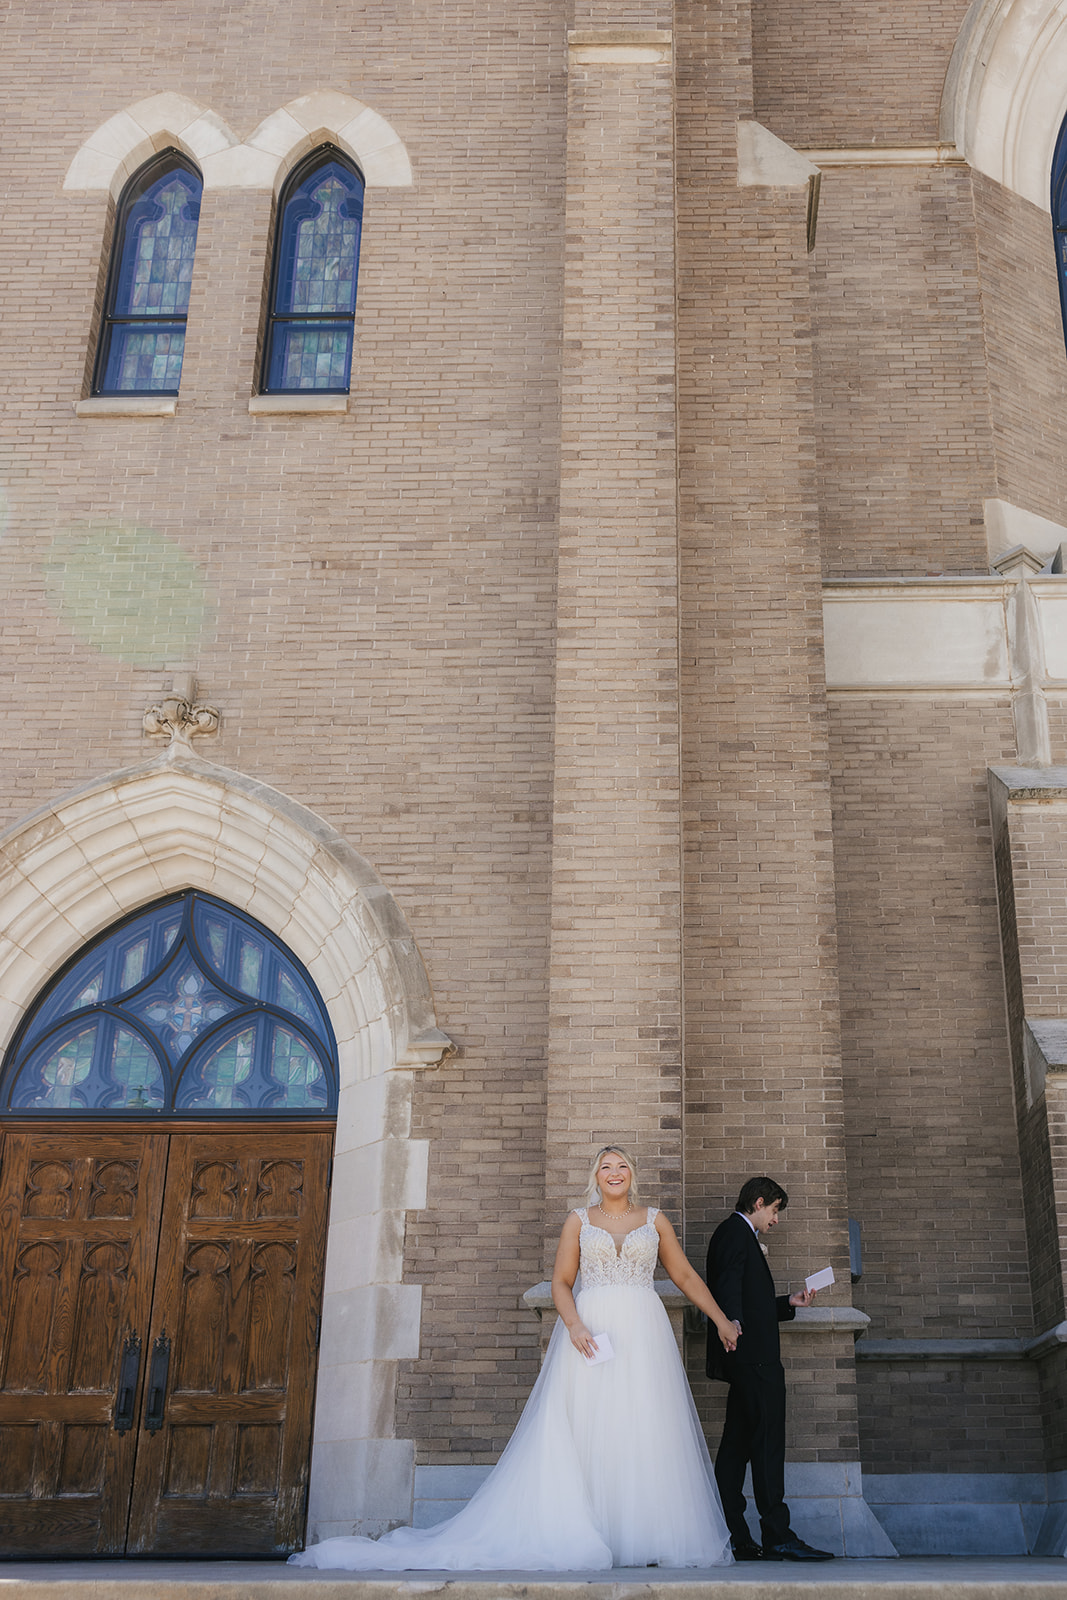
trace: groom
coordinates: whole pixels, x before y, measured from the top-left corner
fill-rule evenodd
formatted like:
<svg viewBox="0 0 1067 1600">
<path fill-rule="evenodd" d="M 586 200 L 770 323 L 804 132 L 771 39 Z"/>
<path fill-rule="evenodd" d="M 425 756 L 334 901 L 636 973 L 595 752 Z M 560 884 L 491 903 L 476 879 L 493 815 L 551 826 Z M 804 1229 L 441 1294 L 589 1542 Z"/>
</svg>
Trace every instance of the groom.
<svg viewBox="0 0 1067 1600">
<path fill-rule="evenodd" d="M 735 1212 L 716 1228 L 707 1255 L 707 1284 L 726 1317 L 736 1322 L 740 1335 L 736 1351 L 727 1355 L 717 1338 L 708 1337 L 706 1375 L 729 1382 L 725 1424 L 714 1468 L 735 1560 L 823 1561 L 833 1555 L 810 1547 L 792 1531 L 784 1494 L 785 1425 L 786 1408 L 785 1377 L 780 1355 L 778 1322 L 795 1319 L 796 1308 L 813 1303 L 814 1291 L 777 1296 L 761 1238 L 776 1225 L 789 1197 L 774 1179 L 762 1176 L 749 1179 L 741 1188 Z M 747 1463 L 752 1467 L 753 1492 L 761 1522 L 762 1546 L 754 1542 L 745 1519 L 744 1477 Z"/>
</svg>

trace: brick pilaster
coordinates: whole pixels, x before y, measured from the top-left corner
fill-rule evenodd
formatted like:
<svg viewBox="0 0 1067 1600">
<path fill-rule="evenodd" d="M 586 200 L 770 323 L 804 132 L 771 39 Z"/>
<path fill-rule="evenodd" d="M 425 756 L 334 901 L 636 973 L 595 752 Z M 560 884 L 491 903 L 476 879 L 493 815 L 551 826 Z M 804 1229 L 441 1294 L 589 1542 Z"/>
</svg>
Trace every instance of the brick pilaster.
<svg viewBox="0 0 1067 1600">
<path fill-rule="evenodd" d="M 571 35 L 568 88 L 565 287 L 553 839 L 551 1011 L 547 1133 L 549 1205 L 574 1203 L 595 1144 L 613 1138 L 635 1143 L 650 1191 L 661 1204 L 676 1205 L 680 1195 L 680 794 L 678 765 L 676 447 L 675 428 L 673 69 L 669 8 L 648 6 L 643 17 L 597 2 L 580 6 Z"/>
</svg>

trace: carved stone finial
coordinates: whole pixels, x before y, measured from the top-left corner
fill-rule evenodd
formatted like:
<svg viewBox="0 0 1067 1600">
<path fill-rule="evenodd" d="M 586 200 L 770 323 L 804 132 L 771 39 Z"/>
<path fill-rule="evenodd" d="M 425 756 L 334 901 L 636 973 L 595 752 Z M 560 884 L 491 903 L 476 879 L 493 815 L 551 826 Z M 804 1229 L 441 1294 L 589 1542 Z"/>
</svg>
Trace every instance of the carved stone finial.
<svg viewBox="0 0 1067 1600">
<path fill-rule="evenodd" d="M 143 720 L 143 731 L 150 736 L 167 736 L 169 752 L 178 749 L 191 752 L 191 741 L 194 736 L 217 732 L 220 718 L 218 710 L 205 705 L 193 704 L 188 700 L 173 694 L 166 697 L 158 704 L 146 709 Z"/>
</svg>

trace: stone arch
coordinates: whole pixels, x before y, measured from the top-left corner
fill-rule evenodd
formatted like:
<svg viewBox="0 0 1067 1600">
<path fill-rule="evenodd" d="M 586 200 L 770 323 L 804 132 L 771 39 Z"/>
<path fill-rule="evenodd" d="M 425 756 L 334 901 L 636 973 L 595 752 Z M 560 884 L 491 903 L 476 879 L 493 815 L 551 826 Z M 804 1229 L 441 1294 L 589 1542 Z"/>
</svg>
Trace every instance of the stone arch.
<svg viewBox="0 0 1067 1600">
<path fill-rule="evenodd" d="M 414 176 L 405 146 L 388 122 L 364 103 L 337 91 L 321 91 L 296 98 L 264 120 L 248 139 L 246 149 L 262 154 L 264 175 L 268 172 L 276 196 L 289 173 L 313 148 L 328 141 L 335 144 L 358 164 L 368 187 L 411 186 Z"/>
<path fill-rule="evenodd" d="M 245 911 L 276 933 L 307 967 L 330 1013 L 338 1044 L 340 1084 L 333 1192 L 330 1214 L 309 1514 L 312 1537 L 352 1531 L 374 1532 L 410 1516 L 414 1465 L 412 1442 L 394 1437 L 396 1362 L 418 1354 L 421 1289 L 401 1282 L 405 1212 L 425 1204 L 427 1145 L 408 1136 L 412 1072 L 439 1063 L 452 1047 L 437 1025 L 427 975 L 402 911 L 369 864 L 320 818 L 264 784 L 190 756 L 167 754 L 61 797 L 0 835 L 0 1049 L 8 1045 L 26 1010 L 46 981 L 89 939 L 128 913 L 181 887 L 201 888 Z"/>
<path fill-rule="evenodd" d="M 973 0 L 957 39 L 943 91 L 941 111 L 941 139 L 954 144 L 971 165 L 1044 210 L 1048 210 L 1051 166 L 1056 139 L 1067 109 L 1067 0 Z"/>
<path fill-rule="evenodd" d="M 83 192 L 107 190 L 116 200 L 126 182 L 152 154 L 173 145 L 196 161 L 203 175 L 205 190 L 237 187 L 272 190 L 276 194 L 293 166 L 319 143 L 334 142 L 357 163 L 369 187 L 411 186 L 413 180 L 411 164 L 404 144 L 387 120 L 362 102 L 338 91 L 322 90 L 295 99 L 266 118 L 244 143 L 240 141 L 221 118 L 180 94 L 157 93 L 110 118 L 87 139 L 75 156 L 64 179 L 64 189 Z"/>
<path fill-rule="evenodd" d="M 64 178 L 64 190 L 83 191 L 107 190 L 116 200 L 128 180 L 152 155 L 173 146 L 195 161 L 207 179 L 205 169 L 211 158 L 238 146 L 237 138 L 219 116 L 177 93 L 159 93 L 115 114 L 94 131 L 77 152 Z"/>
</svg>

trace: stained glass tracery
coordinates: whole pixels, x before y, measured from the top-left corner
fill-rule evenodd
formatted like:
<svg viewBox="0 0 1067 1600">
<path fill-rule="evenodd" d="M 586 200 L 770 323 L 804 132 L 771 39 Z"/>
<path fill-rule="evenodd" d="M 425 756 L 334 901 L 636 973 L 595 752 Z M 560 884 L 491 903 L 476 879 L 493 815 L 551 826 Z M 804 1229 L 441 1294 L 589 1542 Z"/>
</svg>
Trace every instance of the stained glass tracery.
<svg viewBox="0 0 1067 1600">
<path fill-rule="evenodd" d="M 319 151 L 292 176 L 282 198 L 276 246 L 264 382 L 266 392 L 347 392 L 349 386 L 364 188 L 360 175 L 336 151 Z"/>
<path fill-rule="evenodd" d="M 98 394 L 178 394 L 184 348 L 186 323 L 203 185 L 197 172 L 175 151 L 169 151 L 154 160 L 132 179 L 120 203 L 95 388 Z"/>
<path fill-rule="evenodd" d="M 0 1081 L 0 1109 L 13 1113 L 82 1112 L 129 1114 L 176 1111 L 186 1114 L 325 1113 L 335 1105 L 335 1050 L 330 1022 L 309 975 L 277 939 L 256 922 L 213 898 L 189 890 L 146 909 L 97 939 L 58 976 L 37 1000 L 8 1056 Z"/>
</svg>

